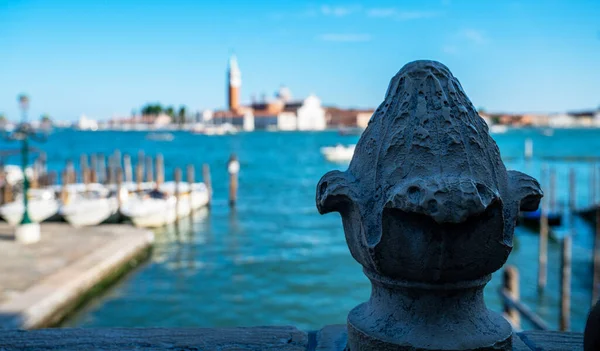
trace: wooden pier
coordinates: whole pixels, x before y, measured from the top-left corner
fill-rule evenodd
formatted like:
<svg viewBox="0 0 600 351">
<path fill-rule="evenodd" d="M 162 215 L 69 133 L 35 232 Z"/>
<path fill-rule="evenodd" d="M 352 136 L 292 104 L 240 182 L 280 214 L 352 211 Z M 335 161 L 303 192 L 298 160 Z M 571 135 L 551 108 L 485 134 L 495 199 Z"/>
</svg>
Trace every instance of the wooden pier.
<svg viewBox="0 0 600 351">
<path fill-rule="evenodd" d="M 148 253 L 154 239 L 153 232 L 134 228 L 128 225 L 106 225 L 94 227 L 74 228 L 66 224 L 52 223 L 41 225 L 42 239 L 37 243 L 30 245 L 22 245 L 12 240 L 13 228 L 2 222 L 0 226 L 0 249 L 2 256 L 0 263 L 0 329 L 10 328 L 29 329 L 54 326 L 89 297 L 94 288 L 109 283 L 139 263 Z M 4 342 L 0 340 L 0 349 L 4 349 Z"/>
</svg>

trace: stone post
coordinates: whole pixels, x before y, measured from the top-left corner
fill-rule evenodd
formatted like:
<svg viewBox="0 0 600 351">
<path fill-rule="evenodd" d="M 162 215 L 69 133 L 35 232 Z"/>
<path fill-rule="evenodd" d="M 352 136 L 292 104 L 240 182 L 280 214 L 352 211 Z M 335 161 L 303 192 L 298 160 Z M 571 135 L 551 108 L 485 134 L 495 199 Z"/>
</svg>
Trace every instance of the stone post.
<svg viewBox="0 0 600 351">
<path fill-rule="evenodd" d="M 350 311 L 347 321 L 349 350 L 512 350 L 512 330 L 510 324 L 500 315 L 487 309 L 483 297 L 483 289 L 493 273 L 503 266 L 513 246 L 514 229 L 519 210 L 536 210 L 542 195 L 538 181 L 522 173 L 506 170 L 496 144 L 490 135 L 487 126 L 463 91 L 459 82 L 443 64 L 432 61 L 416 61 L 406 65 L 392 79 L 384 101 L 375 112 L 356 146 L 356 150 L 347 172 L 333 171 L 324 175 L 317 186 L 316 203 L 320 213 L 337 212 L 341 214 L 345 235 L 351 254 L 361 264 L 372 285 L 371 298 Z"/>
</svg>

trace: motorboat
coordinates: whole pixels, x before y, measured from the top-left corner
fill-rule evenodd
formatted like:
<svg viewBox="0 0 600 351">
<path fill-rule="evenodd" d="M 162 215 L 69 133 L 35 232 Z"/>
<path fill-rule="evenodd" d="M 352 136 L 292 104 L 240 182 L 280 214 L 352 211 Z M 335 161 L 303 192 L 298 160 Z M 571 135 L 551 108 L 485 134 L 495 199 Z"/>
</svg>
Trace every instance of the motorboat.
<svg viewBox="0 0 600 351">
<path fill-rule="evenodd" d="M 489 128 L 489 130 L 491 134 L 503 134 L 507 132 L 508 130 L 508 126 L 504 125 L 494 124 L 496 125 L 491 125 Z"/>
<path fill-rule="evenodd" d="M 208 204 L 209 197 L 207 187 L 202 183 L 195 183 L 191 185 L 181 182 L 177 188 L 174 182 L 166 182 L 152 190 L 140 192 L 129 199 L 121 208 L 121 213 L 132 221 L 134 225 L 138 227 L 153 228 L 160 227 L 174 222 L 179 218 L 189 215 L 193 210 L 198 209 Z M 178 199 L 175 195 L 177 189 L 179 194 Z"/>
<path fill-rule="evenodd" d="M 68 193 L 62 207 L 60 208 L 59 212 L 67 222 L 76 227 L 92 226 L 107 222 L 117 222 L 119 218 L 119 202 L 124 203 L 127 201 L 129 195 L 126 188 L 121 188 L 120 193 L 109 190 L 99 184 L 90 184 L 82 191 L 72 193 Z"/>
<path fill-rule="evenodd" d="M 29 189 L 27 194 L 28 198 L 28 214 L 30 219 L 35 223 L 39 223 L 56 215 L 59 209 L 59 202 L 56 198 L 55 192 L 50 188 L 46 188 L 42 189 Z M 0 214 L 10 225 L 15 226 L 21 222 L 24 212 L 23 193 L 16 196 L 15 201 L 0 206 Z"/>
<path fill-rule="evenodd" d="M 163 141 L 168 142 L 173 141 L 175 137 L 174 134 L 166 132 L 154 132 L 152 133 L 148 133 L 146 136 L 146 140 L 157 141 Z"/>
<path fill-rule="evenodd" d="M 327 161 L 334 162 L 347 162 L 351 160 L 353 156 L 356 145 L 350 145 L 346 146 L 339 144 L 335 146 L 322 147 L 321 152 Z"/>
</svg>

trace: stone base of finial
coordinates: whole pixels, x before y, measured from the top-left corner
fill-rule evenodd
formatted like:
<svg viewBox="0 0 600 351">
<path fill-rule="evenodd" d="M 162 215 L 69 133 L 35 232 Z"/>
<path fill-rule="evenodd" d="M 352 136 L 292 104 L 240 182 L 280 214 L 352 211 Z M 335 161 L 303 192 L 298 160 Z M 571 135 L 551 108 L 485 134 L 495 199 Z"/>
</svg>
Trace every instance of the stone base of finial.
<svg viewBox="0 0 600 351">
<path fill-rule="evenodd" d="M 512 350 L 512 327 L 502 316 L 487 309 L 483 300 L 483 289 L 490 277 L 479 280 L 454 284 L 438 285 L 422 284 L 389 280 L 371 273 L 367 275 L 373 284 L 373 288 L 370 300 L 354 308 L 348 316 L 348 349 L 352 351 L 431 351 L 435 350 L 454 351 L 507 351 Z"/>
</svg>

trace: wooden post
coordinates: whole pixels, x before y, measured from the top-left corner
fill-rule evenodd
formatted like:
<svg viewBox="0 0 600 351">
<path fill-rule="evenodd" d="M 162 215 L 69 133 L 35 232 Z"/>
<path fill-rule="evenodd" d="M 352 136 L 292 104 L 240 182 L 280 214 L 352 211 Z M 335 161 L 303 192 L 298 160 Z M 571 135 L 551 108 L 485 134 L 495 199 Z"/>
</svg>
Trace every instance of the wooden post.
<svg viewBox="0 0 600 351">
<path fill-rule="evenodd" d="M 82 182 L 85 186 L 85 190 L 87 191 L 89 190 L 90 176 L 90 172 L 88 168 L 85 168 L 82 172 Z"/>
<path fill-rule="evenodd" d="M 531 138 L 527 138 L 525 141 L 524 152 L 524 157 L 526 160 L 530 160 L 533 156 L 533 142 Z"/>
<path fill-rule="evenodd" d="M 550 169 L 549 180 L 549 212 L 554 212 L 554 213 L 558 212 L 557 208 L 556 197 L 556 171 L 555 167 Z"/>
<path fill-rule="evenodd" d="M 120 150 L 119 149 L 115 149 L 113 153 L 113 160 L 114 164 L 113 165 L 115 173 L 115 176 L 119 167 L 120 168 L 122 165 L 122 154 Z"/>
<path fill-rule="evenodd" d="M 165 178 L 164 175 L 164 159 L 161 153 L 156 156 L 155 165 L 155 169 L 156 175 L 155 180 L 156 178 L 157 187 L 164 183 Z"/>
<path fill-rule="evenodd" d="M 81 154 L 80 157 L 80 171 L 81 181 L 86 184 L 86 180 L 84 180 L 88 171 L 88 159 L 86 154 Z M 89 178 L 87 181 L 89 182 Z"/>
<path fill-rule="evenodd" d="M 121 191 L 122 191 L 123 171 L 121 167 L 117 167 L 116 172 L 116 193 L 118 204 L 118 208 L 120 211 L 122 204 Z"/>
<path fill-rule="evenodd" d="M 132 183 L 133 179 L 132 168 L 131 157 L 128 153 L 123 156 L 124 170 L 125 182 L 129 184 L 130 183 Z"/>
<path fill-rule="evenodd" d="M 148 156 L 147 158 L 146 156 L 146 165 L 145 169 L 146 173 L 146 182 L 150 182 L 149 183 L 153 182 L 153 171 L 152 158 Z"/>
<path fill-rule="evenodd" d="M 560 312 L 560 331 L 568 331 L 570 328 L 570 308 L 571 286 L 571 276 L 572 254 L 572 238 L 570 234 L 563 238 L 562 244 L 561 267 L 561 286 L 560 291 L 561 295 Z"/>
<path fill-rule="evenodd" d="M 203 181 L 207 189 L 208 195 L 208 205 L 209 207 L 212 201 L 212 187 L 210 170 L 210 166 L 207 164 L 203 164 L 202 170 L 203 172 Z"/>
<path fill-rule="evenodd" d="M 177 222 L 179 218 L 180 193 L 179 188 L 182 176 L 182 173 L 180 168 L 175 168 L 174 173 L 174 178 L 175 186 L 174 193 L 176 200 L 176 205 L 175 207 L 176 215 L 175 217 Z"/>
<path fill-rule="evenodd" d="M 240 165 L 236 155 L 232 154 L 228 162 L 229 184 L 229 203 L 230 207 L 235 207 L 237 201 L 238 181 L 238 176 L 240 168 Z"/>
<path fill-rule="evenodd" d="M 589 182 L 590 180 L 590 197 L 589 202 L 592 207 L 596 205 L 596 164 L 593 163 L 590 170 L 590 177 Z"/>
<path fill-rule="evenodd" d="M 190 204 L 190 210 L 192 211 L 194 210 L 193 201 L 193 193 L 192 191 L 195 180 L 195 169 L 193 164 L 189 164 L 186 169 L 187 173 L 187 180 L 189 187 L 189 191 L 188 195 Z"/>
<path fill-rule="evenodd" d="M 13 201 L 13 192 L 12 185 L 7 182 L 5 182 L 3 194 L 3 202 L 4 204 L 9 203 Z"/>
<path fill-rule="evenodd" d="M 98 163 L 99 161 L 98 167 L 98 171 L 97 169 L 99 179 L 97 181 L 105 184 L 107 184 L 108 179 L 107 178 L 107 176 L 106 159 L 104 154 L 100 154 L 98 157 Z"/>
<path fill-rule="evenodd" d="M 62 184 L 60 197 L 63 204 L 67 203 L 68 197 L 67 187 L 69 183 L 69 173 L 67 169 L 64 169 L 61 175 L 61 182 Z"/>
<path fill-rule="evenodd" d="M 48 186 L 52 186 L 56 184 L 57 178 L 57 172 L 55 171 L 52 171 L 48 172 L 47 180 L 47 184 Z"/>
<path fill-rule="evenodd" d="M 142 174 L 144 174 L 144 170 L 145 158 L 144 151 L 139 149 L 137 159 L 137 164 L 141 165 L 142 169 Z"/>
<path fill-rule="evenodd" d="M 569 178 L 569 209 L 571 213 L 575 212 L 576 210 L 576 178 L 575 170 L 572 168 L 570 169 Z"/>
<path fill-rule="evenodd" d="M 37 160 L 36 159 L 32 168 L 32 176 L 30 182 L 30 188 L 34 189 L 39 187 L 39 181 L 38 183 L 39 177 L 39 165 Z"/>
<path fill-rule="evenodd" d="M 73 164 L 74 163 L 70 160 L 67 160 L 66 166 L 67 174 L 68 184 L 72 184 L 76 183 L 76 179 L 75 170 Z"/>
<path fill-rule="evenodd" d="M 596 215 L 595 238 L 593 248 L 593 276 L 592 299 L 592 306 L 596 303 L 600 297 L 600 208 L 596 208 Z"/>
<path fill-rule="evenodd" d="M 143 164 L 139 162 L 136 165 L 135 172 L 136 170 L 135 178 L 137 185 L 137 190 L 138 192 L 142 191 L 143 175 L 144 177 L 143 170 Z"/>
<path fill-rule="evenodd" d="M 91 154 L 90 159 L 91 178 L 90 181 L 93 183 L 98 183 L 98 159 L 96 154 Z"/>
<path fill-rule="evenodd" d="M 519 280 L 519 275 L 518 271 L 515 267 L 511 265 L 507 265 L 504 270 L 503 275 L 503 287 L 509 295 L 516 301 L 518 301 L 520 297 Z M 505 302 L 504 305 L 504 312 L 505 316 L 511 323 L 515 329 L 520 329 L 520 315 L 518 311 L 512 305 Z"/>
<path fill-rule="evenodd" d="M 547 268 L 548 234 L 549 230 L 548 215 L 548 201 L 546 197 L 543 197 L 541 205 L 540 222 L 539 242 L 538 263 L 538 279 L 537 283 L 538 293 L 542 293 L 546 287 L 547 281 Z M 542 171 L 545 175 L 546 168 Z"/>
<path fill-rule="evenodd" d="M 48 186 L 49 184 L 48 178 L 47 163 L 47 156 L 46 152 L 42 151 L 41 151 L 38 158 L 39 162 L 39 172 L 41 180 L 41 186 Z"/>
</svg>

